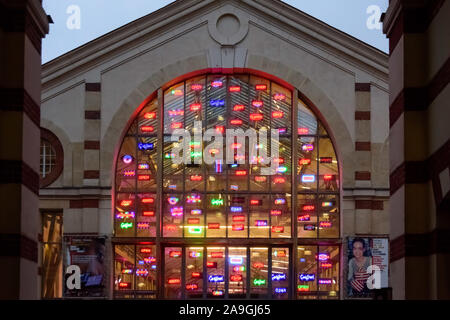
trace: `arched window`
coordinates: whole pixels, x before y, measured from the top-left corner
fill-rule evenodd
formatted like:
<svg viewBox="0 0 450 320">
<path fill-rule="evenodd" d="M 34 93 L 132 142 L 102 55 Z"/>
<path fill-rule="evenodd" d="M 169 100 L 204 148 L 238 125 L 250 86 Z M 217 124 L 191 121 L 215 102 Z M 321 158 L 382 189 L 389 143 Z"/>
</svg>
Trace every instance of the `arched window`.
<svg viewBox="0 0 450 320">
<path fill-rule="evenodd" d="M 319 246 L 319 240 L 339 239 L 339 178 L 338 163 L 333 145 L 325 127 L 310 108 L 299 97 L 295 97 L 291 88 L 262 77 L 246 74 L 233 75 L 210 74 L 191 78 L 164 89 L 162 99 L 153 98 L 140 110 L 125 134 L 117 159 L 115 185 L 114 224 L 116 237 L 137 238 L 135 243 L 115 245 L 115 288 L 117 292 L 148 290 L 156 292 L 156 251 L 161 250 L 160 255 L 165 262 L 164 298 L 226 295 L 233 297 L 254 296 L 284 298 L 289 295 L 288 286 L 308 286 L 308 291 L 297 290 L 299 297 L 338 296 L 339 286 L 339 245 Z M 284 271 L 290 254 L 300 257 L 299 273 L 315 274 L 314 280 L 288 279 L 288 273 Z M 195 247 L 167 247 L 175 239 L 195 239 Z M 314 257 L 320 254 L 328 257 L 326 270 L 319 268 L 319 262 Z M 223 143 L 215 144 L 216 138 L 204 141 L 205 135 L 223 135 Z M 270 260 L 273 273 L 278 267 L 279 276 L 268 278 L 267 267 Z M 241 274 L 238 264 L 246 264 L 247 258 L 253 267 Z M 184 148 L 184 162 L 176 162 L 177 150 Z M 263 130 L 275 130 L 279 137 L 262 136 Z M 215 255 L 217 260 L 195 261 L 205 254 L 209 258 Z M 231 129 L 238 130 L 236 137 L 226 140 Z M 207 156 L 214 157 L 222 153 L 223 159 L 208 161 Z M 299 245 L 295 253 L 291 242 L 295 237 Z M 232 280 L 221 278 L 225 273 L 234 275 Z M 156 247 L 156 238 L 159 233 L 162 247 Z M 208 273 L 207 281 L 195 275 Z M 176 135 L 181 128 L 185 135 L 183 139 Z M 265 173 L 272 164 L 275 171 L 269 174 Z M 228 292 L 224 293 L 224 282 L 228 280 Z M 258 247 L 249 239 L 260 239 Z M 137 275 L 135 267 L 148 276 Z M 233 239 L 242 240 L 237 248 Z M 254 140 L 249 137 L 253 131 L 257 134 Z M 184 264 L 177 258 L 186 255 Z M 220 246 L 206 246 L 216 241 Z M 278 146 L 278 157 L 272 153 Z M 269 282 L 273 293 L 267 292 Z M 280 247 L 273 247 L 274 240 Z M 149 242 L 143 247 L 142 240 Z M 266 162 L 272 156 L 272 163 Z"/>
<path fill-rule="evenodd" d="M 41 128 L 40 156 L 40 187 L 42 188 L 47 186 L 54 182 L 60 175 L 62 171 L 63 167 L 63 149 L 61 144 L 58 138 L 52 133 L 48 130 Z"/>
</svg>

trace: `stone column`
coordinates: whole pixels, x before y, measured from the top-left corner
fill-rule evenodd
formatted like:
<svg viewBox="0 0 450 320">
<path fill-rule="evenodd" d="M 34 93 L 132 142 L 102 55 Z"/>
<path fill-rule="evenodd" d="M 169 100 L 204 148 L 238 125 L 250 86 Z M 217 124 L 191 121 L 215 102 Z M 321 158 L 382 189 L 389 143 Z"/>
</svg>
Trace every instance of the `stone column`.
<svg viewBox="0 0 450 320">
<path fill-rule="evenodd" d="M 0 288 L 0 299 L 36 299 L 40 297 L 38 290 L 38 245 L 37 240 L 40 227 L 38 195 L 39 191 L 40 120 L 41 82 L 41 40 L 49 31 L 48 18 L 42 7 L 41 0 L 26 0 L 14 1 L 0 0 L 0 49 L 1 53 L 0 68 L 1 72 L 0 81 L 0 202 L 2 206 L 0 213 L 0 272 L 3 276 Z"/>
</svg>

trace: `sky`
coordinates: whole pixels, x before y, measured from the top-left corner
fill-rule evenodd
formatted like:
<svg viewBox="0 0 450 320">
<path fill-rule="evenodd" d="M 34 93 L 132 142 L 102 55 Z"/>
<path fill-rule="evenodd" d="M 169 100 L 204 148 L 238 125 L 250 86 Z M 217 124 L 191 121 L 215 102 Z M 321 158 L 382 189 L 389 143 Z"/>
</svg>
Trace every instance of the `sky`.
<svg viewBox="0 0 450 320">
<path fill-rule="evenodd" d="M 46 11 L 52 18 L 55 23 L 50 25 L 50 32 L 43 41 L 42 62 L 45 63 L 55 58 L 130 22 L 155 11 L 169 4 L 173 0 L 44 0 L 43 4 Z M 378 23 L 378 16 L 388 8 L 388 0 L 284 0 L 284 2 L 334 27 L 383 51 L 388 53 L 388 41 Z"/>
</svg>

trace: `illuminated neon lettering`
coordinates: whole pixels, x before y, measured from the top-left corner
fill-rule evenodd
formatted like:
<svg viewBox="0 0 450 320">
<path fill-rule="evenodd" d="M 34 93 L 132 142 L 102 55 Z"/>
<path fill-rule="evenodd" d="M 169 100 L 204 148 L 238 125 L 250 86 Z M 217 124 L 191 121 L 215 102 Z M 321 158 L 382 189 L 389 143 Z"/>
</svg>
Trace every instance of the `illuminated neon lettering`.
<svg viewBox="0 0 450 320">
<path fill-rule="evenodd" d="M 122 157 L 122 161 L 126 164 L 129 164 L 133 162 L 133 157 L 130 155 L 125 155 Z"/>
<path fill-rule="evenodd" d="M 150 175 L 138 175 L 138 180 L 141 181 L 146 181 L 150 180 Z"/>
<path fill-rule="evenodd" d="M 170 197 L 168 198 L 168 202 L 170 205 L 174 205 L 178 203 L 179 202 L 179 198 L 175 197 Z"/>
<path fill-rule="evenodd" d="M 147 133 L 154 132 L 154 127 L 152 126 L 141 126 L 140 128 L 141 132 Z"/>
<path fill-rule="evenodd" d="M 223 199 L 211 199 L 211 204 L 215 206 L 222 206 L 224 203 Z"/>
<path fill-rule="evenodd" d="M 231 275 L 230 277 L 230 281 L 239 282 L 241 282 L 243 278 L 243 276 L 241 275 Z"/>
<path fill-rule="evenodd" d="M 147 119 L 155 119 L 156 117 L 156 112 L 148 112 L 144 114 L 144 118 Z"/>
<path fill-rule="evenodd" d="M 134 177 L 135 175 L 135 170 L 125 170 L 124 172 L 124 176 L 127 177 Z"/>
<path fill-rule="evenodd" d="M 302 182 L 306 183 L 310 183 L 315 182 L 315 175 L 302 175 Z"/>
<path fill-rule="evenodd" d="M 192 209 L 191 211 L 191 215 L 200 215 L 202 214 L 202 210 L 200 209 Z"/>
<path fill-rule="evenodd" d="M 301 273 L 299 276 L 299 280 L 302 281 L 307 281 L 305 282 L 314 281 L 315 279 L 315 274 L 309 274 Z"/>
<path fill-rule="evenodd" d="M 254 285 L 257 286 L 265 285 L 266 284 L 266 280 L 264 279 L 254 279 L 253 282 Z"/>
<path fill-rule="evenodd" d="M 152 150 L 154 149 L 154 144 L 152 143 L 139 143 L 138 146 L 139 150 L 145 150 L 143 151 Z"/>
<path fill-rule="evenodd" d="M 271 230 L 272 230 L 273 233 L 283 233 L 284 231 L 284 226 L 272 226 Z"/>
<path fill-rule="evenodd" d="M 255 89 L 258 91 L 266 91 L 267 89 L 267 85 L 265 84 L 257 84 L 256 86 L 255 84 Z"/>
<path fill-rule="evenodd" d="M 233 106 L 233 111 L 243 111 L 245 110 L 245 106 L 241 104 L 238 104 Z"/>
<path fill-rule="evenodd" d="M 263 101 L 257 100 L 253 100 L 252 102 L 252 106 L 258 108 L 262 107 L 263 105 Z"/>
<path fill-rule="evenodd" d="M 310 221 L 310 214 L 306 214 L 302 215 L 299 215 L 298 217 L 298 221 L 301 222 L 306 221 Z"/>
<path fill-rule="evenodd" d="M 282 211 L 277 209 L 272 209 L 274 210 L 271 210 L 270 214 L 273 216 L 278 216 L 282 215 Z"/>
<path fill-rule="evenodd" d="M 261 121 L 263 118 L 263 114 L 257 113 L 253 113 L 255 114 L 250 114 L 250 120 L 253 121 Z"/>
<path fill-rule="evenodd" d="M 256 220 L 255 222 L 255 226 L 259 227 L 262 226 L 267 226 L 268 224 L 267 220 Z"/>
<path fill-rule="evenodd" d="M 272 281 L 279 281 L 286 280 L 287 278 L 286 274 L 282 273 L 273 273 L 272 276 Z"/>
<path fill-rule="evenodd" d="M 169 257 L 173 258 L 177 258 L 181 256 L 182 254 L 182 252 L 180 251 L 170 251 L 169 253 Z"/>
<path fill-rule="evenodd" d="M 213 282 L 215 283 L 219 282 L 223 282 L 224 280 L 224 276 L 222 275 L 210 275 L 208 278 L 208 282 Z"/>
<path fill-rule="evenodd" d="M 191 104 L 190 107 L 190 111 L 195 112 L 201 110 L 201 104 L 199 103 L 193 103 L 195 104 Z"/>
<path fill-rule="evenodd" d="M 232 231 L 243 231 L 245 226 L 243 225 L 245 224 L 233 224 L 232 227 Z"/>
<path fill-rule="evenodd" d="M 273 97 L 275 99 L 273 100 L 280 101 L 284 101 L 286 99 L 286 95 L 282 93 L 275 93 Z"/>
<path fill-rule="evenodd" d="M 184 110 L 182 109 L 179 109 L 175 110 L 169 110 L 168 112 L 169 116 L 183 116 L 184 114 Z"/>
<path fill-rule="evenodd" d="M 181 217 L 183 214 L 183 207 L 174 207 L 170 209 L 171 215 L 174 217 Z"/>
<path fill-rule="evenodd" d="M 231 125 L 242 125 L 243 123 L 243 121 L 239 119 L 232 119 L 230 122 Z"/>
<path fill-rule="evenodd" d="M 133 223 L 129 222 L 122 222 L 120 225 L 121 229 L 128 229 L 133 227 Z"/>
<path fill-rule="evenodd" d="M 134 218 L 135 216 L 135 212 L 122 212 L 124 213 L 120 213 L 116 214 L 116 218 L 119 219 L 125 219 Z"/>
<path fill-rule="evenodd" d="M 210 101 L 210 105 L 213 107 L 223 107 L 225 105 L 225 101 L 222 99 L 218 99 L 216 100 L 212 100 Z"/>
<path fill-rule="evenodd" d="M 149 168 L 149 164 L 145 164 L 147 163 L 143 164 L 139 164 L 138 167 L 139 170 L 148 170 Z"/>
<path fill-rule="evenodd" d="M 282 111 L 273 111 L 272 114 L 272 118 L 279 119 L 279 118 L 283 118 L 284 114 Z"/>
<path fill-rule="evenodd" d="M 241 91 L 241 87 L 239 86 L 230 86 L 229 88 L 229 92 L 239 92 Z"/>
<path fill-rule="evenodd" d="M 202 90 L 203 86 L 204 85 L 198 84 L 192 84 L 191 86 L 191 90 L 196 91 Z"/>
</svg>

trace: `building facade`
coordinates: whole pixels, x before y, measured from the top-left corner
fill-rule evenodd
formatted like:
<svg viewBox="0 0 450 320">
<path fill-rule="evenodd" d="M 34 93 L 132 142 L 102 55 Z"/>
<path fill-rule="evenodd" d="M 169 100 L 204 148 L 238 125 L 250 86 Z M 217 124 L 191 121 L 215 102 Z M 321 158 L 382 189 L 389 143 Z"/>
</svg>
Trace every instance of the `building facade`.
<svg viewBox="0 0 450 320">
<path fill-rule="evenodd" d="M 42 74 L 41 155 L 40 207 L 42 219 L 40 290 L 43 298 L 86 296 L 113 298 L 173 299 L 208 298 L 343 299 L 349 296 L 348 286 L 359 292 L 358 282 L 349 275 L 348 254 L 357 250 L 348 238 L 389 239 L 389 126 L 388 59 L 387 55 L 279 1 L 257 0 L 233 1 L 186 0 L 176 2 L 97 39 L 44 65 Z M 65 284 L 65 268 L 72 264 L 82 266 L 83 291 L 69 290 Z M 279 137 L 250 143 L 241 135 L 250 129 L 276 131 Z M 201 139 L 206 135 L 219 135 L 233 129 L 243 131 L 235 138 L 213 146 Z M 252 153 L 252 148 L 269 153 L 276 164 L 275 173 L 264 175 L 264 156 Z M 183 145 L 188 140 L 185 163 L 175 163 L 173 149 Z M 208 163 L 205 156 L 214 156 L 231 153 L 231 162 L 216 160 Z M 179 141 L 172 138 L 179 129 L 193 137 Z M 274 146 L 280 147 L 278 157 L 271 153 Z"/>
</svg>

